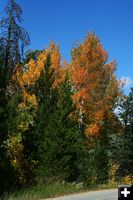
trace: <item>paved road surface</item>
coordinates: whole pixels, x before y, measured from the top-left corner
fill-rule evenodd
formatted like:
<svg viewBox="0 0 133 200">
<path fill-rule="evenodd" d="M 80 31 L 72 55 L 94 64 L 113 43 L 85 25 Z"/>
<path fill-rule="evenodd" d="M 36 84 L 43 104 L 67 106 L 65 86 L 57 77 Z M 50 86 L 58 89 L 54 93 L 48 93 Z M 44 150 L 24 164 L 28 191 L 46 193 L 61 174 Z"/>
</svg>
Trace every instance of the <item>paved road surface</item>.
<svg viewBox="0 0 133 200">
<path fill-rule="evenodd" d="M 80 194 L 67 195 L 62 197 L 47 199 L 48 200 L 118 200 L 118 198 L 117 189 L 112 189 L 108 190 L 96 191 L 91 192 L 79 193 Z"/>
</svg>

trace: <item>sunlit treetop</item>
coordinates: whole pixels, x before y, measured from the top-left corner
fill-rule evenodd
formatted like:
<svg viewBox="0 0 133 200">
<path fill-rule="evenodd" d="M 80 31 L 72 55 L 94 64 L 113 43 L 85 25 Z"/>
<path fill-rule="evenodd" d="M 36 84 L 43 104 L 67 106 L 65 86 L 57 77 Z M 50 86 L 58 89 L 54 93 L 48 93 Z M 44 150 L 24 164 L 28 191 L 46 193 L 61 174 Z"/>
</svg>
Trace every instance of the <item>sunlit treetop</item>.
<svg viewBox="0 0 133 200">
<path fill-rule="evenodd" d="M 86 126 L 86 135 L 99 135 L 104 120 L 108 118 L 109 111 L 113 109 L 114 105 L 119 94 L 119 82 L 116 78 L 115 73 L 116 67 L 116 63 L 117 62 L 113 61 L 109 63 L 107 62 L 108 54 L 104 49 L 98 37 L 95 36 L 95 34 L 88 34 L 85 38 L 83 43 L 81 43 L 76 47 L 72 50 L 71 73 L 71 77 L 74 84 L 75 90 L 75 94 L 73 95 L 73 99 L 76 103 L 78 108 L 85 114 L 86 122 L 89 126 Z"/>
<path fill-rule="evenodd" d="M 38 54 L 37 59 L 35 59 L 31 58 L 25 65 L 23 69 L 19 66 L 17 68 L 16 73 L 13 78 L 18 81 L 19 84 L 22 89 L 23 93 L 23 97 L 25 98 L 25 101 L 30 101 L 34 104 L 36 104 L 36 99 L 34 93 L 32 96 L 27 90 L 28 87 L 34 86 L 35 83 L 39 77 L 42 70 L 43 70 L 46 60 L 47 54 L 50 53 L 51 57 L 51 67 L 53 70 L 55 74 L 55 80 L 54 84 L 56 85 L 57 84 L 59 79 L 61 79 L 60 72 L 61 68 L 60 64 L 60 60 L 61 56 L 59 50 L 59 46 L 55 45 L 52 41 L 47 49 L 45 49 Z"/>
</svg>

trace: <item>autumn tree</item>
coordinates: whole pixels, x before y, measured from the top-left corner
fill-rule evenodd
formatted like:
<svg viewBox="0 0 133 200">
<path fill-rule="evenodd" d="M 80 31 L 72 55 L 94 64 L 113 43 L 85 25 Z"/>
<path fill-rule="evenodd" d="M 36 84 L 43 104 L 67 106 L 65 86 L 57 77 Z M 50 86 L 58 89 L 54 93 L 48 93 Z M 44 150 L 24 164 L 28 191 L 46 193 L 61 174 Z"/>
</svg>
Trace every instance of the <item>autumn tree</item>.
<svg viewBox="0 0 133 200">
<path fill-rule="evenodd" d="M 58 45 L 53 42 L 46 48 L 42 50 L 28 51 L 24 57 L 24 49 L 29 43 L 29 35 L 22 26 L 22 10 L 15 0 L 8 0 L 4 16 L 0 22 L 0 105 L 0 194 L 13 186 L 27 184 L 31 185 L 32 181 L 39 177 L 46 180 L 84 181 L 88 185 L 103 183 L 107 181 L 109 169 L 109 157 L 112 139 L 122 124 L 114 111 L 120 93 L 119 89 L 120 85 L 115 75 L 116 65 L 116 61 L 108 62 L 108 53 L 104 49 L 98 37 L 89 33 L 85 38 L 83 43 L 80 43 L 72 49 L 72 59 L 70 64 L 61 63 L 61 56 Z M 132 145 L 127 146 L 127 144 L 132 137 L 132 92 L 123 105 L 123 110 L 121 117 L 124 122 L 123 129 L 122 144 L 128 151 L 128 164 L 132 166 L 132 152 L 131 154 Z M 126 174 L 131 174 L 131 170 L 125 164 L 127 160 L 124 158 L 120 163 L 120 170 L 123 165 L 126 169 Z"/>
<path fill-rule="evenodd" d="M 81 111 L 83 117 L 82 121 L 83 121 L 85 128 L 85 134 L 88 139 L 88 144 L 90 144 L 90 138 L 96 138 L 95 142 L 97 145 L 96 152 L 98 160 L 97 161 L 97 169 L 99 165 L 99 170 L 103 170 L 107 168 L 108 163 L 102 164 L 100 168 L 101 161 L 108 157 L 107 154 L 101 157 L 107 148 L 108 144 L 108 136 L 111 132 L 108 127 L 109 123 L 109 119 L 113 112 L 117 99 L 119 95 L 119 83 L 116 78 L 115 73 L 116 67 L 116 63 L 113 61 L 109 63 L 107 61 L 108 57 L 108 53 L 103 48 L 98 37 L 95 36 L 95 34 L 89 34 L 85 38 L 83 43 L 79 43 L 78 46 L 72 49 L 72 60 L 70 65 L 71 77 L 74 84 L 75 93 L 73 97 L 74 102 L 77 104 L 77 108 Z M 101 147 L 105 149 L 101 151 Z"/>
<path fill-rule="evenodd" d="M 81 108 L 82 112 L 86 114 L 86 135 L 96 135 L 96 136 L 100 135 L 100 131 L 105 119 L 109 113 L 108 111 L 113 108 L 117 97 L 119 92 L 118 89 L 118 82 L 115 76 L 114 72 L 116 68 L 116 63 L 114 62 L 107 63 L 108 54 L 103 48 L 98 38 L 93 34 L 88 34 L 84 41 L 84 43 L 79 45 L 79 47 L 73 49 L 72 51 L 71 72 L 71 76 L 74 83 L 75 90 L 76 90 L 75 94 L 73 98 L 79 108 Z"/>
<path fill-rule="evenodd" d="M 19 65 L 14 76 L 14 80 L 18 82 L 22 90 L 23 102 L 26 105 L 30 104 L 34 104 L 34 106 L 37 102 L 36 103 L 36 98 L 34 94 L 35 93 L 31 91 L 36 81 L 39 77 L 42 70 L 43 70 L 47 55 L 49 52 L 51 55 L 51 60 L 52 68 L 55 70 L 56 76 L 54 84 L 55 86 L 58 82 L 59 77 L 60 79 L 60 57 L 59 46 L 54 44 L 55 43 L 51 42 L 48 48 L 44 49 L 40 51 L 34 51 L 28 52 L 25 61 L 25 65 L 23 71 L 20 70 Z"/>
<path fill-rule="evenodd" d="M 36 116 L 36 112 L 38 107 L 38 104 L 36 96 L 36 92 L 34 89 L 36 81 L 40 75 L 43 68 L 44 68 L 44 64 L 46 60 L 46 56 L 49 52 L 51 55 L 51 61 L 52 65 L 51 67 L 55 72 L 55 80 L 52 86 L 53 88 L 57 85 L 60 78 L 60 74 L 59 70 L 60 66 L 60 56 L 59 47 L 52 42 L 51 42 L 49 47 L 41 51 L 28 51 L 26 54 L 23 67 L 21 67 L 21 64 L 16 66 L 16 70 L 12 77 L 13 82 L 18 83 L 18 90 L 11 100 L 9 105 L 11 105 L 11 109 L 8 109 L 11 115 L 7 118 L 10 123 L 8 123 L 8 130 L 9 134 L 6 142 L 7 155 L 12 165 L 16 172 L 18 184 L 24 184 L 29 182 L 33 176 L 33 172 L 35 165 L 36 167 L 36 162 L 33 155 L 35 153 L 35 149 L 33 138 L 35 138 L 34 123 L 34 117 Z M 30 142 L 31 139 L 33 142 Z"/>
</svg>

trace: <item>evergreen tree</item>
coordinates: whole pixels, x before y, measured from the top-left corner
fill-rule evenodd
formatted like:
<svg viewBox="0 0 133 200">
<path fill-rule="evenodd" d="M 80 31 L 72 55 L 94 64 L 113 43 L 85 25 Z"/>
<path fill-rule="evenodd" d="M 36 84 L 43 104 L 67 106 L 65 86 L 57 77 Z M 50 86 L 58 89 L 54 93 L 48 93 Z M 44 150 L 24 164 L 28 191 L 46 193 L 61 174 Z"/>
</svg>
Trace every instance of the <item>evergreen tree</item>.
<svg viewBox="0 0 133 200">
<path fill-rule="evenodd" d="M 86 148 L 86 152 L 85 167 L 85 175 L 86 173 L 85 181 L 88 187 L 89 186 L 94 186 L 98 184 L 100 184 L 107 183 L 108 179 L 109 167 L 109 131 L 106 122 L 106 126 L 105 123 L 102 132 L 100 136 L 96 138 L 97 137 L 91 136 L 87 137 L 87 140 L 88 148 Z"/>
<path fill-rule="evenodd" d="M 119 165 L 119 170 L 118 175 L 122 177 L 128 175 L 133 175 L 133 88 L 131 88 L 131 92 L 129 94 L 122 103 L 121 108 L 122 112 L 121 110 L 120 116 L 123 123 L 123 130 L 122 135 L 119 136 L 117 142 L 118 155 L 117 156 L 118 160 L 120 167 Z"/>
<path fill-rule="evenodd" d="M 45 137 L 46 139 L 44 132 L 45 132 L 49 122 L 50 122 L 50 118 L 52 114 L 53 112 L 54 114 L 55 104 L 56 100 L 54 90 L 52 89 L 52 85 L 54 81 L 54 74 L 51 68 L 51 61 L 50 54 L 48 54 L 46 62 L 44 66 L 44 68 L 40 75 L 40 76 L 36 83 L 35 88 L 35 93 L 37 98 L 38 104 L 38 108 L 36 120 L 36 130 L 37 144 L 38 150 L 36 154 L 39 164 L 39 171 L 41 171 L 40 168 L 46 166 L 42 163 L 44 163 L 44 157 L 46 153 L 44 149 L 45 148 Z M 47 149 L 47 154 L 51 152 L 53 147 L 51 145 L 51 149 Z"/>
<path fill-rule="evenodd" d="M 41 177 L 48 178 L 55 178 L 61 180 L 74 181 L 81 177 L 81 165 L 81 161 L 84 155 L 84 139 L 81 133 L 79 128 L 79 124 L 72 119 L 71 114 L 76 111 L 71 98 L 72 93 L 72 89 L 70 81 L 67 74 L 65 81 L 61 85 L 54 89 L 52 86 L 54 79 L 54 73 L 51 68 L 50 60 L 50 56 L 48 56 L 44 69 L 41 75 L 36 84 L 36 88 L 39 106 L 37 121 L 36 127 L 38 140 L 38 151 L 37 155 L 39 159 L 38 160 L 38 173 Z"/>
<path fill-rule="evenodd" d="M 7 189 L 11 188 L 15 180 L 15 176 L 11 175 L 13 172 L 10 162 L 7 158 L 7 154 L 4 141 L 5 142 L 10 133 L 9 129 L 10 123 L 10 116 L 15 117 L 15 109 L 14 105 L 10 102 L 14 96 L 15 95 L 16 97 L 15 91 L 17 94 L 18 84 L 14 82 L 13 81 L 12 77 L 16 69 L 16 64 L 21 64 L 23 56 L 24 48 L 26 46 L 29 44 L 29 37 L 27 33 L 21 25 L 22 21 L 22 10 L 20 6 L 14 1 L 16 0 L 8 0 L 7 7 L 6 5 L 4 16 L 0 21 L 0 163 L 1 161 L 0 168 L 0 172 L 1 170 L 0 177 L 0 186 L 1 190 L 0 192 L 4 191 Z"/>
<path fill-rule="evenodd" d="M 22 60 L 24 53 L 24 49 L 29 43 L 29 35 L 21 25 L 22 21 L 23 21 L 22 16 L 23 12 L 21 8 L 16 2 L 15 0 L 8 0 L 7 7 L 6 5 L 5 12 L 5 16 L 1 19 L 0 24 L 1 29 L 2 31 L 0 33 L 0 53 L 2 53 L 3 61 L 2 67 L 3 71 L 3 87 L 6 87 L 6 84 L 9 84 L 9 81 L 15 69 L 17 63 L 19 65 Z"/>
<path fill-rule="evenodd" d="M 108 124 L 108 122 L 105 122 L 103 126 L 103 129 L 100 137 L 98 139 L 97 137 L 96 146 L 95 156 L 96 167 L 97 181 L 95 181 L 99 184 L 107 183 L 108 179 L 109 167 L 109 147 L 110 143 L 109 138 L 110 128 Z"/>
</svg>

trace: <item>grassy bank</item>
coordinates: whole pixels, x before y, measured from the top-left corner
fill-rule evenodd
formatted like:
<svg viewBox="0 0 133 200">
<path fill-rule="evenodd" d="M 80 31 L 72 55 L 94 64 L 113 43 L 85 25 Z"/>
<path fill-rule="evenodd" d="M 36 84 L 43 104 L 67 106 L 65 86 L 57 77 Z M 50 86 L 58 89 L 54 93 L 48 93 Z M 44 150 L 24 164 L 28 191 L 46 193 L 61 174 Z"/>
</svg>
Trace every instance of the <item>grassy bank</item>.
<svg viewBox="0 0 133 200">
<path fill-rule="evenodd" d="M 84 188 L 82 184 L 82 183 L 77 184 L 73 183 L 74 184 L 66 183 L 53 183 L 55 184 L 41 185 L 40 187 L 40 185 L 28 188 L 22 189 L 18 191 L 13 194 L 9 194 L 4 197 L 4 200 L 38 200 L 42 198 L 47 198 L 60 196 L 62 195 L 75 193 L 92 190 L 97 190 L 106 189 L 117 188 L 117 184 L 100 185 L 95 187 L 89 188 Z"/>
<path fill-rule="evenodd" d="M 61 183 L 53 183 L 55 184 L 41 185 L 40 185 L 28 188 L 22 189 L 18 191 L 13 194 L 9 194 L 4 197 L 4 200 L 37 200 L 43 198 L 47 198 L 59 196 L 65 194 L 74 193 L 79 191 L 83 191 L 83 190 L 80 185 L 81 184 L 77 184 Z"/>
</svg>

